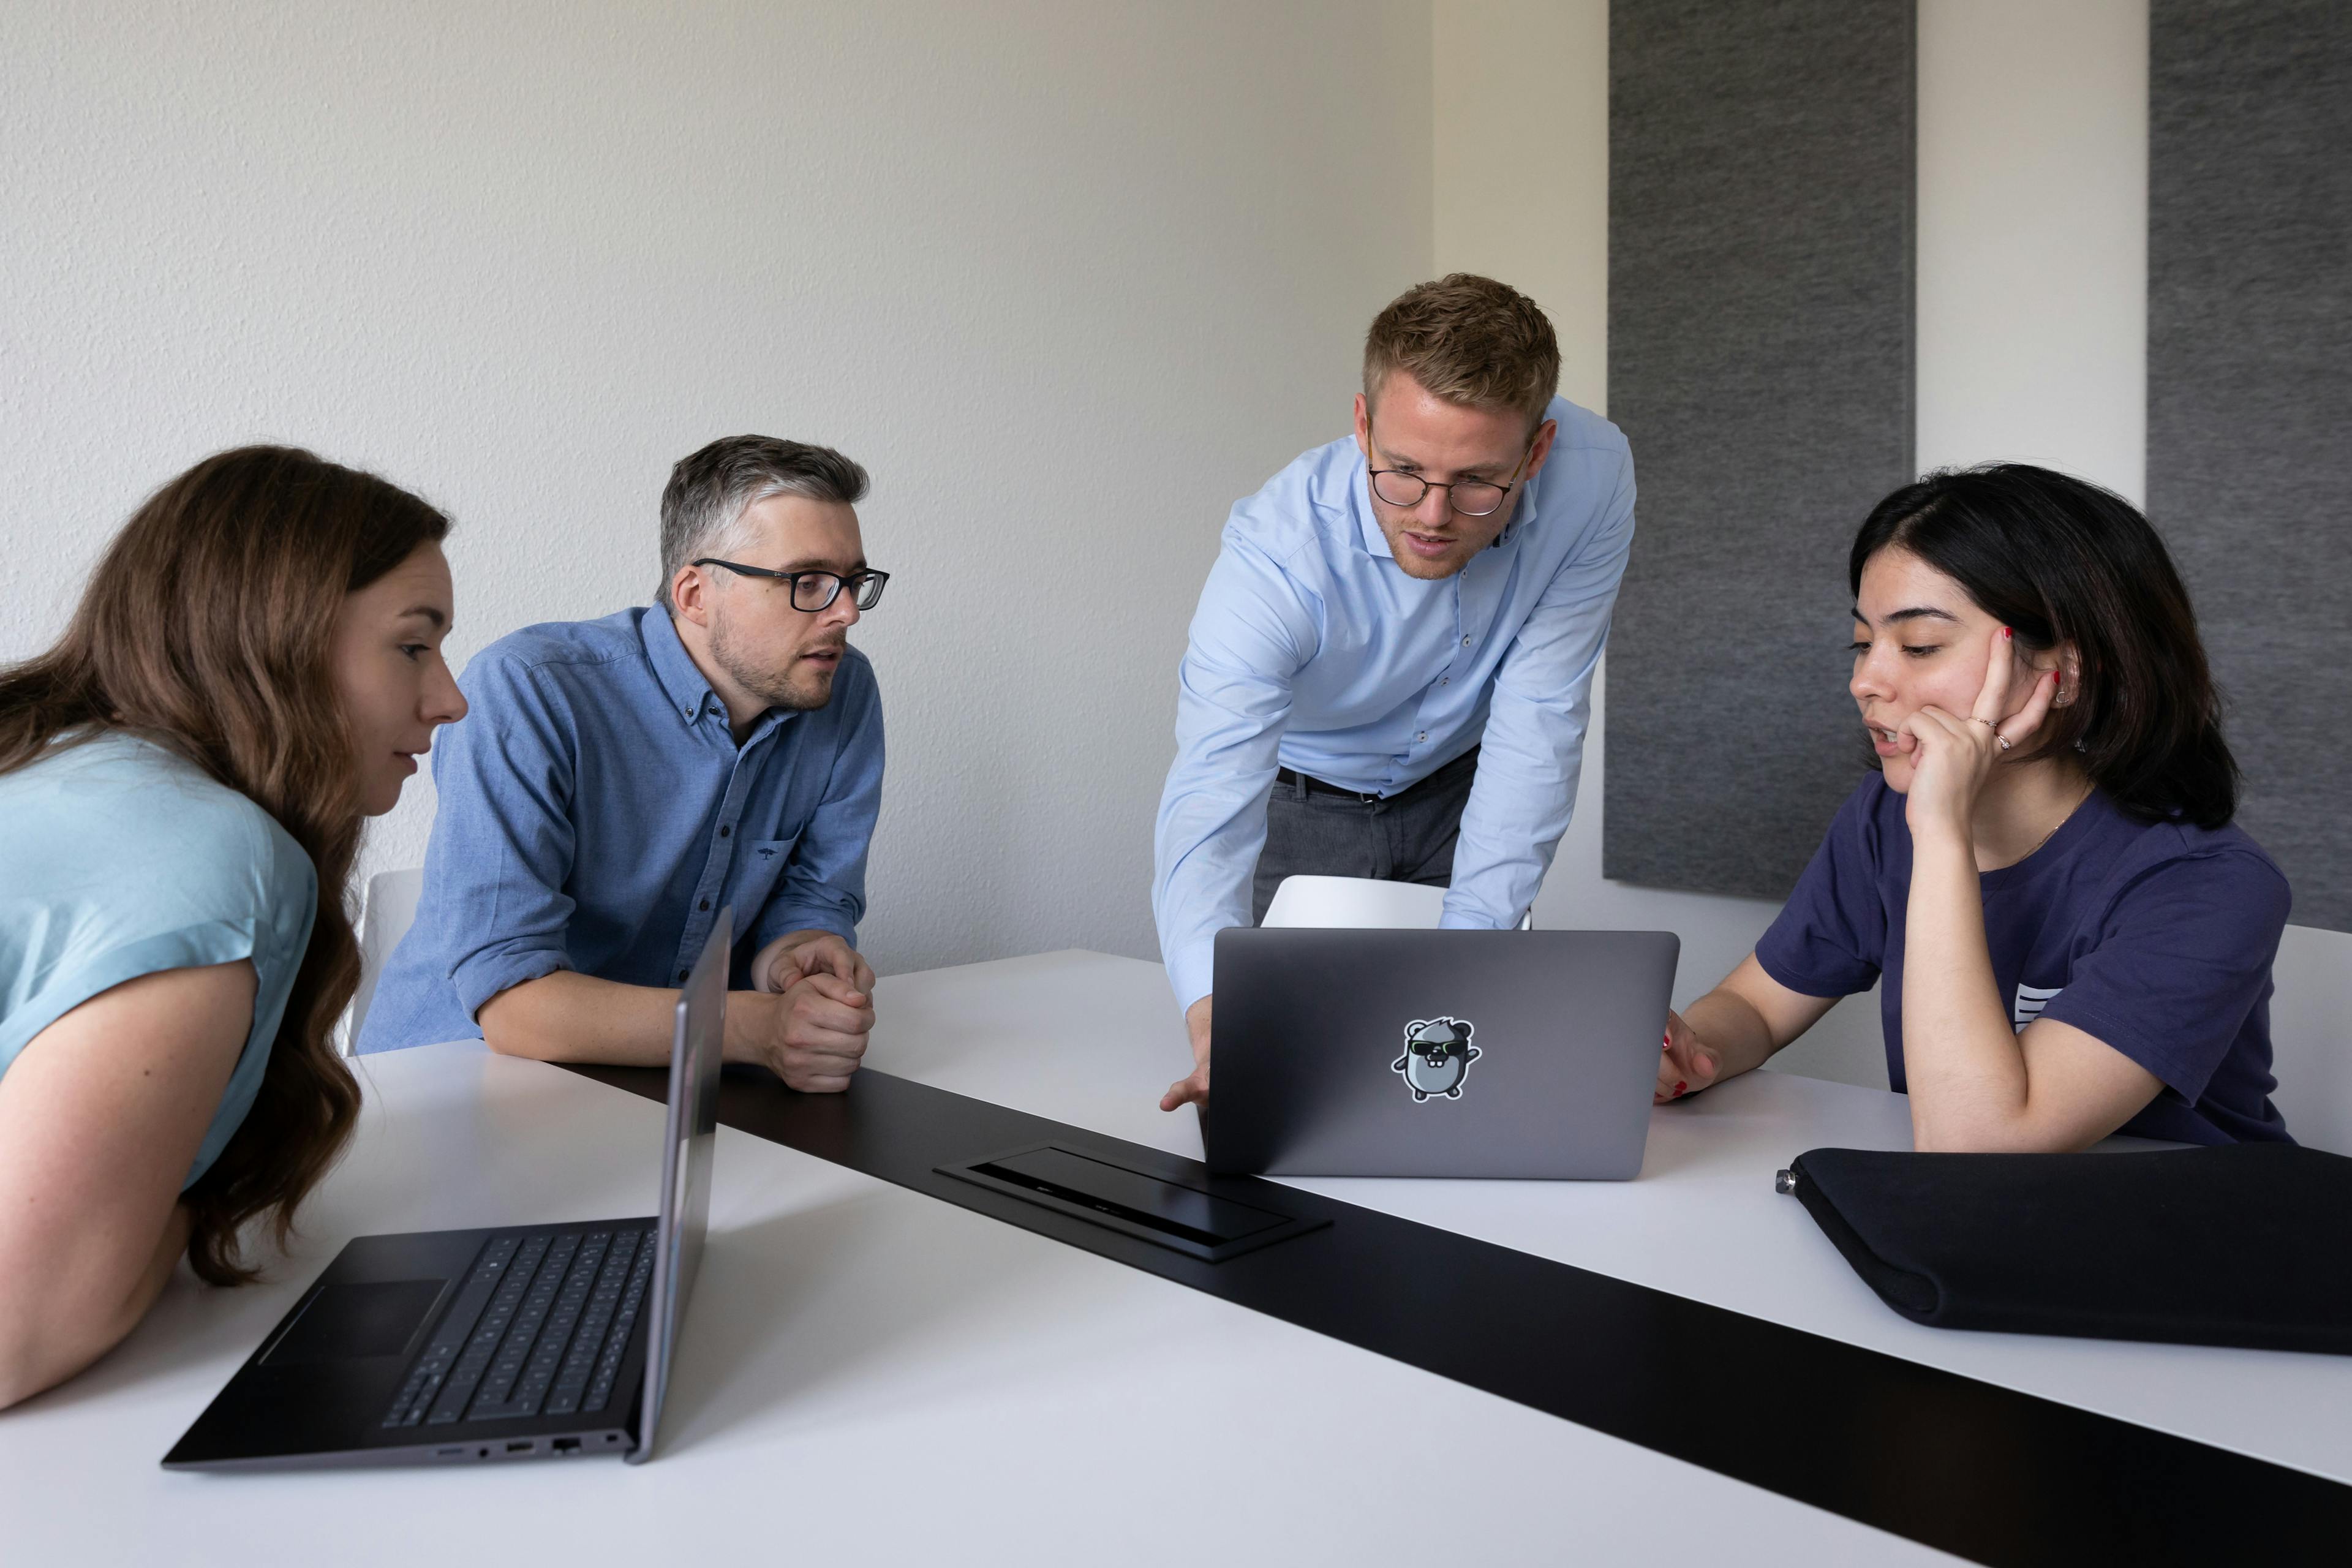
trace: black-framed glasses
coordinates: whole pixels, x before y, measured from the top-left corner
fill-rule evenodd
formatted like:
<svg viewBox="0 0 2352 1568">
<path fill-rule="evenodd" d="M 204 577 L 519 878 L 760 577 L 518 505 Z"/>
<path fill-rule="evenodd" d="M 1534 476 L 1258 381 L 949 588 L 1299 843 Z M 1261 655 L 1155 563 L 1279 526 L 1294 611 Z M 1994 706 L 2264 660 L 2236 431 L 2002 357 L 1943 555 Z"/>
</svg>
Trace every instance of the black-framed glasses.
<svg viewBox="0 0 2352 1568">
<path fill-rule="evenodd" d="M 862 612 L 875 607 L 890 575 L 886 572 L 864 569 L 845 575 L 821 569 L 786 572 L 743 564 L 715 558 L 698 558 L 690 563 L 698 567 L 718 566 L 743 575 L 788 583 L 792 607 L 804 613 L 818 613 L 829 607 L 846 586 L 855 607 Z"/>
<path fill-rule="evenodd" d="M 1447 490 L 1452 510 L 1465 517 L 1487 517 L 1500 509 L 1517 482 L 1521 472 L 1533 452 L 1532 439 L 1507 483 L 1484 480 L 1430 481 L 1407 469 L 1369 469 L 1370 487 L 1381 500 L 1403 510 L 1417 507 L 1432 489 Z"/>
</svg>

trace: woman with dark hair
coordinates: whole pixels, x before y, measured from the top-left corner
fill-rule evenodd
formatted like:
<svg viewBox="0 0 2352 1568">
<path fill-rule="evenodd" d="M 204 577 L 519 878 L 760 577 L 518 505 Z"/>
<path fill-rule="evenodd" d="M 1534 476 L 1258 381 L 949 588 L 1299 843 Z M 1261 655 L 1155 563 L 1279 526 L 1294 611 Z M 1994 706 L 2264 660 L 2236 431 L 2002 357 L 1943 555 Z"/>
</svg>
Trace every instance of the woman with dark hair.
<svg viewBox="0 0 2352 1568">
<path fill-rule="evenodd" d="M 2187 593 L 2161 542 L 2137 510 L 2106 490 L 2046 469 L 2014 464 L 1931 475 L 1888 496 L 1864 521 L 1849 557 L 1854 607 L 1853 694 L 1879 768 L 1848 798 L 1779 919 L 1731 976 L 1668 1023 L 1656 1097 L 1667 1101 L 1759 1065 L 1848 995 L 1879 980 L 1891 1087 L 1908 1091 L 1916 1147 L 1948 1151 L 2079 1150 L 2116 1131 L 2193 1143 L 2288 1140 L 2271 1093 L 2270 972 L 2290 906 L 2287 880 L 2260 847 L 2231 824 L 2239 781 Z"/>
<path fill-rule="evenodd" d="M 359 956 L 343 900 L 363 816 L 389 811 L 436 727 L 466 709 L 439 650 L 453 616 L 443 514 L 387 481 L 288 448 L 251 447 L 215 455 L 163 487 L 135 513 L 103 556 L 59 644 L 0 674 L 0 1406 L 57 1384 L 119 1343 L 153 1302 L 184 1251 L 197 1276 L 218 1285 L 251 1280 L 239 1231 L 258 1216 L 282 1245 L 298 1205 L 339 1153 L 357 1115 L 358 1089 L 330 1034 L 356 985 Z"/>
</svg>

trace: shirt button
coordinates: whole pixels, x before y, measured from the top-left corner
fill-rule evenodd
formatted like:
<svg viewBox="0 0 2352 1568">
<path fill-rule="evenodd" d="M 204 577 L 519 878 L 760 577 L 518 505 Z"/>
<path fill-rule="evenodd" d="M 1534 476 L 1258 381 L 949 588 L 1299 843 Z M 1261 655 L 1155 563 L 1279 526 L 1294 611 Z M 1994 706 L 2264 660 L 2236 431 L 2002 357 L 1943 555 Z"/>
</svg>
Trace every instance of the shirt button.
<svg viewBox="0 0 2352 1568">
<path fill-rule="evenodd" d="M 1417 732 L 1416 741 L 1422 742 L 1425 742 L 1427 739 L 1426 731 Z"/>
<path fill-rule="evenodd" d="M 1462 639 L 1462 646 L 1466 647 L 1470 646 L 1471 638 L 1468 635 L 1465 635 Z"/>
<path fill-rule="evenodd" d="M 707 898 L 699 901 L 699 910 L 705 911 L 709 910 L 710 907 L 710 902 Z"/>
<path fill-rule="evenodd" d="M 719 830 L 719 835 L 722 838 L 727 837 L 731 834 L 731 826 L 722 826 Z"/>
<path fill-rule="evenodd" d="M 1446 686 L 1450 685 L 1450 677 L 1441 677 L 1441 686 Z"/>
<path fill-rule="evenodd" d="M 679 982 L 685 982 L 689 976 L 689 971 L 686 969 L 680 969 L 677 973 L 677 978 Z"/>
</svg>

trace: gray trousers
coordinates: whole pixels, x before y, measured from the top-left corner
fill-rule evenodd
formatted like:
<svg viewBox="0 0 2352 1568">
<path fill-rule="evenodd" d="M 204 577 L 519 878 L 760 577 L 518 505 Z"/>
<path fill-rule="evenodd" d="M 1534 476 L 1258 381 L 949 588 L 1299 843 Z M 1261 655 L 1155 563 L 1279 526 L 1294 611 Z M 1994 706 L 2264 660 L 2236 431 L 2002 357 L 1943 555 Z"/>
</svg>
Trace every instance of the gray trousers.
<svg viewBox="0 0 2352 1568">
<path fill-rule="evenodd" d="M 1308 780 L 1277 779 L 1267 805 L 1267 837 L 1255 868 L 1253 884 L 1253 924 L 1261 924 L 1281 879 L 1291 875 L 1345 876 L 1441 886 L 1450 885 L 1461 816 L 1474 783 L 1477 752 L 1474 750 L 1388 799 L 1368 799 Z"/>
</svg>

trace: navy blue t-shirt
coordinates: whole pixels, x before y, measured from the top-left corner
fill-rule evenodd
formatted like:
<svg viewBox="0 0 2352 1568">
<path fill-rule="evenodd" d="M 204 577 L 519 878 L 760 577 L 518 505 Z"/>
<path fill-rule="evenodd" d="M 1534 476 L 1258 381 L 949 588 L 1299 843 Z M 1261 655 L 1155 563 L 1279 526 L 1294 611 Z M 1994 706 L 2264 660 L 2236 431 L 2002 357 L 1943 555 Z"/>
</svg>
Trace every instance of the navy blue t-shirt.
<svg viewBox="0 0 2352 1568">
<path fill-rule="evenodd" d="M 2062 1019 L 2145 1067 L 2166 1086 L 2121 1131 L 2196 1144 L 2291 1140 L 2270 1100 L 2272 967 L 2290 907 L 2286 878 L 2255 842 L 2233 825 L 2209 831 L 2177 820 L 2149 824 L 2127 816 L 2096 789 L 2051 837 L 2023 861 L 1980 876 L 1986 930 L 1996 984 L 2019 1032 L 2038 1017 Z M 1755 949 L 1759 964 L 1780 984 L 1805 995 L 1839 996 L 1866 991 L 1883 971 L 1882 1010 L 1891 1088 L 1906 1089 L 1901 1017 L 1906 920 L 1914 851 L 1902 796 L 1873 773 L 1844 803 L 1787 905 Z"/>
</svg>

